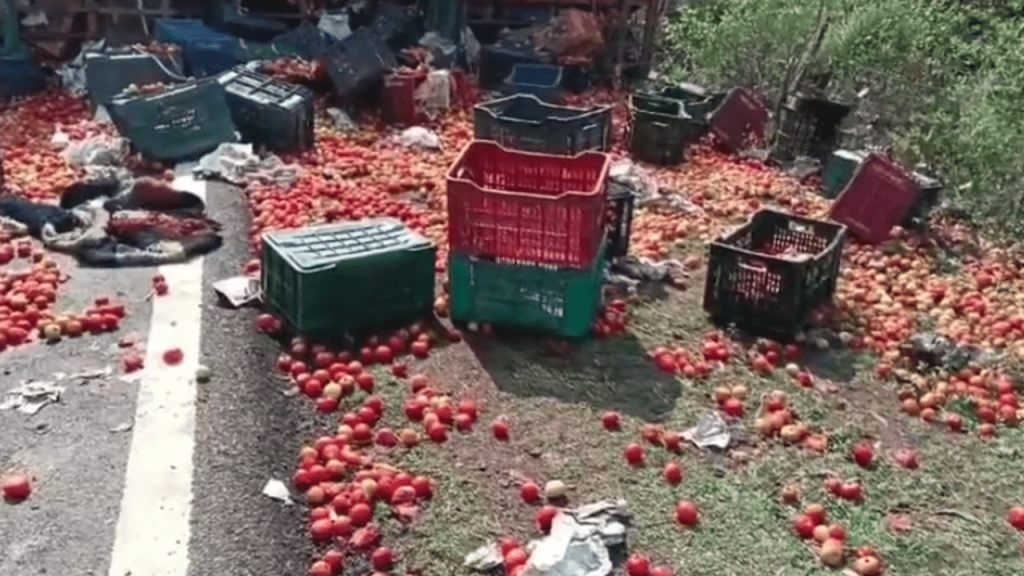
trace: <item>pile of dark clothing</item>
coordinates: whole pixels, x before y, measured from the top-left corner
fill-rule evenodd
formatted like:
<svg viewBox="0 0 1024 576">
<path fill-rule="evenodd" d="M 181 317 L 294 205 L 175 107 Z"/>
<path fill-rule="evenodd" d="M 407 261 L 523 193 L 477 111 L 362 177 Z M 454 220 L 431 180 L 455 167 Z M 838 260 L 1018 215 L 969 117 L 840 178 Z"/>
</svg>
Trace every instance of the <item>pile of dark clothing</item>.
<svg viewBox="0 0 1024 576">
<path fill-rule="evenodd" d="M 222 243 L 219 224 L 205 216 L 205 203 L 198 197 L 189 193 L 175 190 L 163 183 L 149 179 L 140 179 L 127 184 L 114 180 L 77 183 L 62 192 L 60 206 L 35 203 L 16 197 L 0 197 L 0 217 L 22 224 L 30 235 L 41 240 L 48 249 L 72 254 L 84 265 L 100 267 L 153 266 L 184 261 L 216 250 Z"/>
</svg>

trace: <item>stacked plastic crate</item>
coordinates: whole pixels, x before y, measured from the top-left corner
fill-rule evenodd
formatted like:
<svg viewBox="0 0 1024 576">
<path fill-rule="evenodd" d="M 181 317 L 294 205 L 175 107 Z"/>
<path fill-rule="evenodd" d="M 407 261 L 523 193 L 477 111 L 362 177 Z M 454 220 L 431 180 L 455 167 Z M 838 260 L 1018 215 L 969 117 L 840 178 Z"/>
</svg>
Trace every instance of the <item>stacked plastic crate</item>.
<svg viewBox="0 0 1024 576">
<path fill-rule="evenodd" d="M 478 105 L 474 112 L 474 134 L 476 139 L 494 141 L 509 149 L 557 155 L 575 155 L 588 151 L 606 151 L 609 147 L 612 128 L 611 106 L 605 106 L 586 109 L 552 105 L 531 94 L 518 94 Z M 606 221 L 609 233 L 608 257 L 622 257 L 628 252 L 634 197 L 630 189 L 610 183 Z"/>
<path fill-rule="evenodd" d="M 446 175 L 449 224 L 449 285 L 452 320 L 465 323 L 476 322 L 552 334 L 569 338 L 583 337 L 590 331 L 601 302 L 603 276 L 607 261 L 605 212 L 608 200 L 609 155 L 591 150 L 572 157 L 507 149 L 494 141 L 474 140 L 463 151 Z"/>
</svg>

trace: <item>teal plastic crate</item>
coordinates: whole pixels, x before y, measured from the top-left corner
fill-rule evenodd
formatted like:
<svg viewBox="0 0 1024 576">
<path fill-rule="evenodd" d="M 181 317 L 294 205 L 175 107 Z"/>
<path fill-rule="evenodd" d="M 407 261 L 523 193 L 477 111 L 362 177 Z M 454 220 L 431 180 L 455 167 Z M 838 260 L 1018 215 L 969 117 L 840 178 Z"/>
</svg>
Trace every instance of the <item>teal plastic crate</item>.
<svg viewBox="0 0 1024 576">
<path fill-rule="evenodd" d="M 314 337 L 333 339 L 393 327 L 420 319 L 431 311 L 435 295 L 435 244 L 393 219 L 374 219 L 355 222 L 320 226 L 291 231 L 272 232 L 264 235 L 262 241 L 262 288 L 264 304 L 285 319 L 297 332 Z"/>
<path fill-rule="evenodd" d="M 451 300 L 450 313 L 452 321 L 484 323 L 528 331 L 543 332 L 568 338 L 581 338 L 589 333 L 600 307 L 604 273 L 607 261 L 603 255 L 588 269 L 562 269 L 544 266 L 506 264 L 453 253 L 449 258 L 449 287 Z"/>
<path fill-rule="evenodd" d="M 235 141 L 236 130 L 223 87 L 213 78 L 189 83 L 170 88 L 162 94 L 151 96 L 119 96 L 111 102 L 109 109 L 112 120 L 122 135 L 130 140 L 135 148 L 148 158 L 165 162 L 176 162 L 198 158 L 215 149 L 222 143 Z"/>
<path fill-rule="evenodd" d="M 838 150 L 831 155 L 825 165 L 822 175 L 822 186 L 827 197 L 835 199 L 852 177 L 854 173 L 867 156 L 863 153 L 845 150 Z"/>
</svg>

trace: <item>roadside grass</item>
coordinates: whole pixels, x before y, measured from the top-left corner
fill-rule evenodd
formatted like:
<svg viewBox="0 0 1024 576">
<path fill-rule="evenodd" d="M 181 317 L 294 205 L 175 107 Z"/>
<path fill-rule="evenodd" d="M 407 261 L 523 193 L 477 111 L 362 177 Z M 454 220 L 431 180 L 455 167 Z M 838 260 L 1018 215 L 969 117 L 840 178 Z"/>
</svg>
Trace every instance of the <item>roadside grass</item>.
<svg viewBox="0 0 1024 576">
<path fill-rule="evenodd" d="M 427 374 L 437 389 L 479 401 L 484 412 L 471 434 L 452 433 L 447 443 L 394 451 L 394 465 L 436 481 L 435 496 L 411 525 L 389 520 L 383 529 L 399 551 L 400 573 L 444 576 L 469 574 L 461 564 L 468 553 L 498 537 L 509 536 L 524 542 L 539 536 L 533 527 L 534 508 L 519 501 L 519 487 L 527 478 L 541 483 L 558 478 L 570 486 L 571 506 L 609 498 L 625 498 L 635 518 L 628 537 L 628 551 L 649 554 L 653 563 L 672 565 L 680 576 L 810 575 L 833 572 L 820 565 L 812 548 L 794 535 L 791 521 L 800 511 L 781 502 L 780 490 L 791 483 L 803 488 L 803 504 L 823 502 L 832 520 L 847 527 L 851 547 L 872 546 L 880 551 L 890 575 L 997 576 L 1021 574 L 1020 537 L 1004 523 L 1005 511 L 1013 503 L 1024 501 L 1024 482 L 1020 482 L 1021 432 L 1002 429 L 998 438 L 987 443 L 970 434 L 956 435 L 899 414 L 896 387 L 870 377 L 871 359 L 840 350 L 820 353 L 811 361 L 821 385 L 830 371 L 855 377 L 836 380 L 829 389 L 800 389 L 782 370 L 768 378 L 757 377 L 737 360 L 704 381 L 664 380 L 637 350 L 668 344 L 693 347 L 712 329 L 700 312 L 698 283 L 687 291 L 632 306 L 634 331 L 623 337 L 578 345 L 566 359 L 546 355 L 544 341 L 512 336 L 470 337 L 470 346 L 447 346 L 413 369 Z M 688 445 L 681 456 L 647 444 L 647 464 L 637 470 L 626 465 L 621 451 L 629 442 L 643 442 L 638 432 L 643 423 L 657 421 L 668 430 L 684 431 L 714 407 L 711 391 L 717 386 L 738 384 L 749 387 L 748 411 L 743 420 L 751 441 L 728 456 L 711 457 Z M 808 425 L 829 435 L 829 452 L 818 457 L 800 448 L 758 438 L 752 427 L 760 397 L 775 389 L 786 391 L 792 409 Z M 402 409 L 408 386 L 378 370 L 378 392 L 388 402 L 384 425 L 397 429 L 407 426 Z M 822 483 L 829 474 L 864 484 L 864 502 L 852 505 L 826 494 Z M 862 470 L 847 458 L 851 447 L 866 436 L 879 443 L 874 470 Z M 695 501 L 702 511 L 701 525 L 684 530 L 674 523 L 674 504 L 683 499 Z M 904 470 L 892 462 L 893 451 L 904 446 L 920 451 L 920 469 Z M 488 426 L 499 415 L 512 422 L 512 440 L 506 444 L 493 440 Z M 683 484 L 673 488 L 663 481 L 661 470 L 673 458 L 687 471 Z M 601 427 L 600 414 L 611 408 L 623 413 L 623 432 L 609 433 Z M 892 515 L 907 516 L 910 530 L 897 533 L 886 526 Z"/>
<path fill-rule="evenodd" d="M 818 28 L 820 7 L 828 23 L 818 52 L 806 60 L 804 90 L 827 77 L 827 93 L 855 107 L 847 122 L 843 147 L 860 148 L 867 144 L 893 147 L 896 157 L 911 166 L 924 162 L 946 185 L 944 193 L 962 204 L 980 222 L 995 223 L 1003 233 L 1021 237 L 1024 206 L 1024 165 L 1018 159 L 1024 143 L 1024 99 L 1024 60 L 1020 56 L 1024 6 L 1019 0 L 980 2 L 922 0 L 816 0 L 764 0 L 756 2 L 708 0 L 689 0 L 672 10 L 665 24 L 659 62 L 664 73 L 674 81 L 690 81 L 723 89 L 738 84 L 758 87 L 777 100 L 789 73 L 793 72 Z"/>
</svg>

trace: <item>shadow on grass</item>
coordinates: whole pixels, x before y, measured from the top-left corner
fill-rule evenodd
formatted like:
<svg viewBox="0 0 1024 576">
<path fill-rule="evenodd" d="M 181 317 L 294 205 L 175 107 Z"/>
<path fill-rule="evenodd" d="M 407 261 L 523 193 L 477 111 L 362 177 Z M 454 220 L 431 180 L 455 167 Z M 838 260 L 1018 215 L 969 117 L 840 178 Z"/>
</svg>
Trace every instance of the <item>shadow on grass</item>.
<svg viewBox="0 0 1024 576">
<path fill-rule="evenodd" d="M 864 360 L 849 350 L 844 349 L 832 350 L 820 350 L 808 349 L 804 356 L 803 361 L 808 371 L 820 379 L 824 379 L 843 384 L 850 384 L 856 377 L 859 370 L 863 368 Z"/>
<path fill-rule="evenodd" d="M 572 403 L 584 403 L 600 410 L 614 410 L 630 416 L 650 421 L 662 420 L 671 413 L 682 390 L 678 380 L 658 370 L 646 356 L 640 342 L 630 334 L 603 340 L 595 340 L 578 343 L 571 346 L 525 335 L 503 334 L 488 338 L 467 334 L 467 342 L 499 390 L 522 397 L 549 397 Z"/>
</svg>

